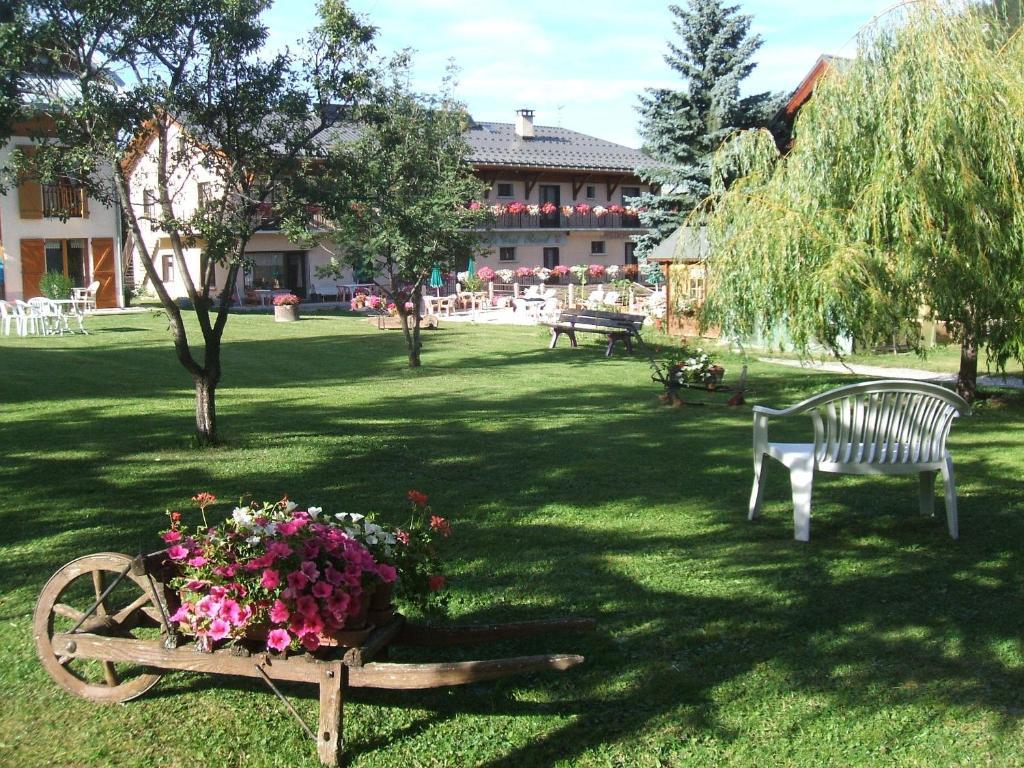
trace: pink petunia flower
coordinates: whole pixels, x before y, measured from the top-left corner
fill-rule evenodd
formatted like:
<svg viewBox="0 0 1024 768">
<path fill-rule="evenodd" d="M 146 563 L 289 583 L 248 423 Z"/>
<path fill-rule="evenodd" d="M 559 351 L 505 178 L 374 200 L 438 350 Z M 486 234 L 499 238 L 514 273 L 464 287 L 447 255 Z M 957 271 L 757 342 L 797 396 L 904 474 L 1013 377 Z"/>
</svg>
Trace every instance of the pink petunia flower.
<svg viewBox="0 0 1024 768">
<path fill-rule="evenodd" d="M 308 578 L 311 583 L 319 579 L 320 573 L 313 561 L 307 560 L 302 563 L 300 567 L 302 573 Z"/>
<path fill-rule="evenodd" d="M 386 583 L 393 583 L 397 578 L 397 571 L 393 566 L 382 563 L 377 565 L 377 572 L 381 579 Z"/>
<path fill-rule="evenodd" d="M 295 571 L 287 575 L 287 581 L 290 588 L 297 593 L 302 591 L 308 585 L 309 581 L 308 577 L 301 571 Z"/>
<path fill-rule="evenodd" d="M 189 554 L 189 550 L 180 545 L 173 545 L 167 549 L 167 554 L 170 559 L 175 560 L 184 560 Z"/>
<path fill-rule="evenodd" d="M 324 575 L 324 579 L 331 584 L 336 586 L 340 584 L 343 577 L 342 573 L 329 565 L 325 568 Z"/>
<path fill-rule="evenodd" d="M 227 621 L 218 618 L 212 621 L 209 628 L 209 636 L 215 641 L 225 638 L 230 632 L 231 626 Z"/>
<path fill-rule="evenodd" d="M 270 621 L 276 624 L 280 624 L 286 622 L 289 618 L 290 614 L 286 605 L 280 600 L 275 600 L 275 601 L 269 612 Z"/>
<path fill-rule="evenodd" d="M 208 558 L 201 556 L 197 556 L 188 560 L 187 564 L 192 567 L 201 567 L 209 562 Z"/>
<path fill-rule="evenodd" d="M 316 599 L 308 595 L 303 595 L 297 599 L 295 605 L 296 611 L 306 618 L 316 615 L 319 609 Z"/>
<path fill-rule="evenodd" d="M 274 650 L 279 652 L 285 650 L 290 644 L 292 639 L 287 630 L 278 628 L 268 632 L 267 643 L 268 649 Z"/>
<path fill-rule="evenodd" d="M 262 572 L 261 586 L 266 589 L 271 590 L 277 588 L 280 583 L 280 577 L 278 571 L 268 568 Z"/>
<path fill-rule="evenodd" d="M 333 588 L 330 584 L 324 581 L 318 581 L 313 586 L 311 591 L 313 596 L 316 598 L 325 598 L 332 594 Z"/>
<path fill-rule="evenodd" d="M 320 646 L 320 640 L 317 634 L 311 632 L 304 635 L 301 639 L 301 643 L 306 650 L 311 652 L 317 650 Z"/>
<path fill-rule="evenodd" d="M 172 530 L 166 532 L 162 534 L 162 538 L 165 543 L 171 544 L 180 541 L 183 535 L 178 531 Z"/>
</svg>

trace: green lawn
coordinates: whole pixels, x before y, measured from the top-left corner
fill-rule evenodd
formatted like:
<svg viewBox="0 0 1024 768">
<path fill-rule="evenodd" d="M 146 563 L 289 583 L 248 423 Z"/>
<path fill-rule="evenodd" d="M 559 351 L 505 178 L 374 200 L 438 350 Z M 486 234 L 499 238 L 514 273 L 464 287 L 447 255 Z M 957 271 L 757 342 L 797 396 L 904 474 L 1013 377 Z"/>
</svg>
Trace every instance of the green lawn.
<svg viewBox="0 0 1024 768">
<path fill-rule="evenodd" d="M 750 407 L 662 407 L 642 356 L 604 359 L 597 344 L 548 351 L 541 328 L 450 327 L 428 334 L 422 370 L 406 370 L 401 338 L 352 318 L 320 317 L 279 325 L 264 316 L 230 319 L 219 408 L 225 448 L 190 450 L 191 389 L 170 348 L 164 318 L 146 314 L 92 319 L 89 338 L 0 338 L 0 492 L 0 643 L 6 651 L 0 670 L 0 764 L 15 766 L 316 766 L 315 751 L 274 698 L 256 682 L 174 673 L 139 701 L 108 707 L 70 698 L 52 684 L 35 659 L 29 626 L 35 597 L 50 574 L 66 561 L 90 552 L 155 550 L 166 508 L 183 508 L 195 491 L 291 498 L 337 511 L 398 510 L 409 487 L 424 490 L 457 529 L 450 547 L 453 620 L 492 621 L 571 614 L 597 617 L 598 633 L 501 644 L 477 653 L 581 652 L 588 662 L 574 671 L 429 692 L 352 692 L 346 712 L 347 755 L 351 766 L 538 766 L 1017 765 L 1024 750 L 1024 611 L 1023 403 L 1016 399 L 991 399 L 952 432 L 961 495 L 961 541 L 949 540 L 943 519 L 918 515 L 916 480 L 825 478 L 817 485 L 811 543 L 794 543 L 785 470 L 772 466 L 763 521 L 745 521 L 750 475 Z M 753 364 L 751 401 L 782 405 L 850 378 Z M 291 688 L 301 714 L 315 723 L 315 689 Z"/>
</svg>

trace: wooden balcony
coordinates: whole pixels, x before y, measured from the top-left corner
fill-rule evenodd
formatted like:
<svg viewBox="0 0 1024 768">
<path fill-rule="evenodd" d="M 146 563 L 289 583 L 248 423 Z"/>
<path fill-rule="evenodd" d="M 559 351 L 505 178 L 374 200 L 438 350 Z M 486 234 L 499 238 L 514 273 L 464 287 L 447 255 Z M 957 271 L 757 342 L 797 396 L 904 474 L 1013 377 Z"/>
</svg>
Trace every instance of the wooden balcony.
<svg viewBox="0 0 1024 768">
<path fill-rule="evenodd" d="M 83 187 L 65 183 L 41 184 L 43 216 L 49 218 L 68 218 L 83 217 L 84 208 L 83 201 Z"/>
</svg>

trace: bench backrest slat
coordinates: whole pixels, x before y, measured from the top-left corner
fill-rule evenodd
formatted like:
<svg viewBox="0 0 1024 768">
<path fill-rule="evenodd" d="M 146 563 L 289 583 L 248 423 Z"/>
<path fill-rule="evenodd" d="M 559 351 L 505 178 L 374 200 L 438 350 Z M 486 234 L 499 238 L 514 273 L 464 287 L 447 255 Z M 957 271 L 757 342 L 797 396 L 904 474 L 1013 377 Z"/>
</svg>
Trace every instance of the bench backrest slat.
<svg viewBox="0 0 1024 768">
<path fill-rule="evenodd" d="M 853 392 L 837 391 L 835 397 L 817 401 L 809 411 L 814 423 L 815 456 L 818 462 L 842 464 L 902 464 L 933 463 L 941 460 L 946 451 L 946 441 L 954 419 L 964 411 L 966 404 L 955 395 L 937 387 L 926 389 L 917 384 L 913 389 L 901 390 L 889 387 L 875 391 L 862 386 Z"/>
</svg>

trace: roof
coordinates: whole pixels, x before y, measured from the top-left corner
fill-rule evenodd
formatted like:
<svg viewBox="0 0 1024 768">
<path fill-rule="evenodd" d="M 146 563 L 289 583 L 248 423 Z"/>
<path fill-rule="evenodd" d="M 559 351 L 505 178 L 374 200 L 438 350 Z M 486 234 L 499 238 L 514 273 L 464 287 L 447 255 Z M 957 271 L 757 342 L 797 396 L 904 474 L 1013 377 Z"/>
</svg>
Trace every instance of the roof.
<svg viewBox="0 0 1024 768">
<path fill-rule="evenodd" d="M 854 61 L 850 58 L 828 55 L 821 55 L 811 70 L 800 83 L 780 112 L 780 116 L 791 122 L 799 110 L 811 97 L 818 82 L 824 74 L 833 70 L 842 72 L 849 68 Z"/>
<path fill-rule="evenodd" d="M 539 168 L 573 169 L 632 173 L 645 159 L 639 150 L 563 128 L 538 125 L 534 127 L 535 137 L 525 139 L 517 137 L 513 123 L 474 122 L 465 137 L 471 149 L 470 161 L 475 165 L 509 166 Z"/>
<path fill-rule="evenodd" d="M 526 139 L 517 137 L 514 123 L 471 122 L 465 137 L 470 149 L 470 162 L 476 166 L 518 167 L 536 169 L 564 169 L 633 174 L 646 158 L 639 150 L 560 127 L 534 126 L 535 137 Z M 328 116 L 336 121 L 320 135 L 318 142 L 321 146 L 358 139 L 360 132 L 359 125 L 345 119 L 337 112 Z M 126 167 L 129 173 L 154 137 L 151 131 L 142 136 Z"/>
<path fill-rule="evenodd" d="M 648 260 L 661 263 L 666 262 L 698 262 L 703 260 L 707 257 L 709 249 L 706 229 L 682 226 L 675 230 L 663 241 L 656 246 L 648 256 Z"/>
</svg>

